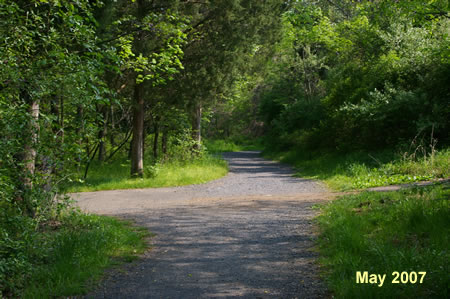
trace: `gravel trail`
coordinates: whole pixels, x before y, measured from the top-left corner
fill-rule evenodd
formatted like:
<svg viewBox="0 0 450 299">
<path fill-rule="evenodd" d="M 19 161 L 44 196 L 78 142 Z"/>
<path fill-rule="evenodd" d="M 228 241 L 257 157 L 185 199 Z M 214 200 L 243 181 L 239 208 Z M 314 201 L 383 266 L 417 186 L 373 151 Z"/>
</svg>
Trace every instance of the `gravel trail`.
<svg viewBox="0 0 450 299">
<path fill-rule="evenodd" d="M 326 289 L 318 276 L 316 261 L 317 254 L 312 250 L 314 237 L 311 220 L 317 212 L 311 206 L 328 198 L 327 190 L 314 181 L 292 177 L 293 171 L 290 167 L 260 158 L 258 152 L 236 152 L 223 154 L 230 167 L 230 172 L 226 177 L 204 184 L 169 188 L 106 191 L 81 193 L 72 195 L 80 207 L 90 212 L 132 219 L 139 225 L 147 227 L 157 235 L 150 240 L 152 248 L 137 262 L 125 266 L 124 271 L 112 271 L 96 290 L 86 297 L 91 298 L 320 298 L 327 297 Z"/>
</svg>

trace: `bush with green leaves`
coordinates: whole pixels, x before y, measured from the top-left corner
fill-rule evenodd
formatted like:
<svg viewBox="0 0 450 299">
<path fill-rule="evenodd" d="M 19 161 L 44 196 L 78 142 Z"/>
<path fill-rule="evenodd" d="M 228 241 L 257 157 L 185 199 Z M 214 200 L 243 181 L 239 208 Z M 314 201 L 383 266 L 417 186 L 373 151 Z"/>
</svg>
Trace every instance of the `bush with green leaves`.
<svg viewBox="0 0 450 299">
<path fill-rule="evenodd" d="M 192 134 L 190 129 L 185 129 L 171 137 L 170 142 L 168 149 L 168 157 L 174 160 L 183 161 L 187 161 L 201 158 L 206 154 L 205 149 L 202 144 L 200 144 L 192 138 Z"/>
<path fill-rule="evenodd" d="M 101 97 L 102 85 L 99 79 L 101 57 L 92 54 L 97 48 L 95 44 L 95 23 L 92 10 L 101 5 L 99 1 L 8 1 L 0 2 L 0 132 L 0 248 L 0 292 L 14 295 L 15 290 L 23 287 L 33 269 L 32 265 L 46 258 L 47 253 L 40 249 L 40 228 L 51 220 L 56 219 L 67 204 L 67 200 L 58 195 L 60 185 L 83 158 L 76 154 L 80 148 L 79 141 L 83 136 L 77 136 L 77 127 L 82 127 L 81 121 L 77 115 L 77 107 L 83 106 L 87 113 L 94 105 L 94 96 Z M 97 83 L 99 88 L 92 88 Z"/>
<path fill-rule="evenodd" d="M 450 113 L 448 102 L 450 73 L 448 54 L 448 31 L 450 24 L 444 13 L 431 12 L 428 19 L 418 18 L 418 11 L 428 11 L 428 6 L 413 0 L 410 5 L 404 5 L 403 1 L 393 4 L 383 1 L 378 3 L 350 4 L 339 7 L 324 1 L 302 1 L 294 4 L 292 9 L 285 15 L 283 36 L 279 46 L 281 50 L 270 66 L 261 96 L 260 115 L 265 124 L 268 142 L 286 149 L 295 147 L 304 149 L 323 148 L 344 150 L 392 148 L 406 140 L 411 140 L 420 132 L 432 133 L 442 147 L 450 142 L 448 134 Z M 435 1 L 436 9 L 444 7 L 443 1 Z"/>
</svg>

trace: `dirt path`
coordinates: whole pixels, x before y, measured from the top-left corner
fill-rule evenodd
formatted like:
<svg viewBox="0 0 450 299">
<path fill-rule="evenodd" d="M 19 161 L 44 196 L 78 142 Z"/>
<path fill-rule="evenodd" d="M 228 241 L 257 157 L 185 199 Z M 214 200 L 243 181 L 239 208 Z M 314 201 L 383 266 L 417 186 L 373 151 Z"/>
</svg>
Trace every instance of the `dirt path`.
<svg viewBox="0 0 450 299">
<path fill-rule="evenodd" d="M 314 236 L 311 221 L 316 212 L 310 206 L 327 199 L 328 195 L 324 187 L 312 181 L 292 177 L 293 171 L 289 167 L 259 158 L 258 152 L 225 153 L 230 166 L 230 174 L 223 178 L 206 184 L 172 188 L 128 190 L 81 193 L 73 196 L 81 207 L 91 212 L 134 219 L 138 224 L 148 228 L 157 235 L 151 240 L 153 247 L 139 262 L 128 265 L 125 271 L 111 273 L 98 290 L 88 296 L 96 298 L 201 298 L 224 297 L 267 298 L 321 298 L 325 296 L 325 287 L 317 276 L 316 254 L 312 249 Z"/>
</svg>

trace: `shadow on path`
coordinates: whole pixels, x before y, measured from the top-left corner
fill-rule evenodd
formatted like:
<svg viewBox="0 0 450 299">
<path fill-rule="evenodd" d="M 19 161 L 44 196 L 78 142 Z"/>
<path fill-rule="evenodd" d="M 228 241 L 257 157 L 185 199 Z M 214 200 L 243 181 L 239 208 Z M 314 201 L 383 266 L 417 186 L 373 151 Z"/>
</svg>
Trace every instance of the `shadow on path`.
<svg viewBox="0 0 450 299">
<path fill-rule="evenodd" d="M 230 173 L 227 177 L 206 184 L 174 188 L 170 188 L 83 193 L 76 195 L 79 205 L 93 212 L 133 219 L 138 224 L 149 228 L 156 236 L 151 239 L 152 248 L 137 262 L 125 266 L 124 271 L 112 271 L 98 289 L 86 297 L 91 298 L 213 298 L 229 297 L 250 298 L 323 298 L 326 294 L 325 287 L 317 276 L 316 253 L 312 250 L 314 237 L 311 220 L 316 213 L 311 207 L 323 199 L 324 189 L 313 181 L 298 179 L 291 176 L 293 172 L 289 167 L 259 158 L 257 152 L 224 153 L 230 165 Z"/>
</svg>

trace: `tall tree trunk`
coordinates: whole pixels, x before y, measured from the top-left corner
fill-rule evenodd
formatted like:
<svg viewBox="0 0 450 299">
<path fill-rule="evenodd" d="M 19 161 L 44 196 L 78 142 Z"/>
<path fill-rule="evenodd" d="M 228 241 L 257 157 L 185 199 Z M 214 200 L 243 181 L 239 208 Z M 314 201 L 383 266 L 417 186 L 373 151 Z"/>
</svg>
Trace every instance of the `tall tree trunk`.
<svg viewBox="0 0 450 299">
<path fill-rule="evenodd" d="M 202 111 L 202 107 L 200 103 L 196 104 L 195 103 L 194 109 L 192 115 L 192 138 L 196 141 L 196 145 L 194 146 L 194 150 L 200 150 L 201 142 L 201 125 Z"/>
<path fill-rule="evenodd" d="M 131 164 L 131 176 L 136 177 L 143 177 L 143 152 L 144 118 L 144 108 L 143 89 L 143 85 L 135 83 L 133 99 L 133 137 L 131 147 L 132 145 Z"/>
<path fill-rule="evenodd" d="M 143 177 L 143 153 L 144 139 L 144 118 L 145 112 L 143 83 L 136 83 L 137 77 L 136 72 L 133 76 L 134 82 L 133 107 L 133 123 L 132 127 L 133 135 L 131 145 L 131 177 Z M 135 37 L 133 46 L 136 53 L 141 54 L 144 47 L 144 36 L 142 31 L 139 31 Z M 137 20 L 139 21 L 143 19 L 146 11 L 145 6 L 146 5 L 145 0 L 137 0 Z"/>
</svg>

